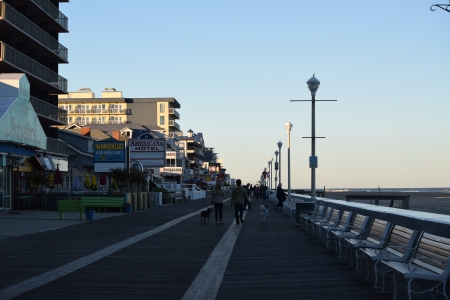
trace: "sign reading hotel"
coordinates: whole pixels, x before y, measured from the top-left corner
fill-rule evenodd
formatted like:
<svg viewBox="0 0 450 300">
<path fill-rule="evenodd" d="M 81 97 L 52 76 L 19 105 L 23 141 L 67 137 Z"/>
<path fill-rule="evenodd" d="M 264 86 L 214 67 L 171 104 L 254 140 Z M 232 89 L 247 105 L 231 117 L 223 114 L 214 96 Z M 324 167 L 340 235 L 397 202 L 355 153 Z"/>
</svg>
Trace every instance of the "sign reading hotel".
<svg viewBox="0 0 450 300">
<path fill-rule="evenodd" d="M 125 142 L 121 141 L 95 141 L 94 144 L 94 172 L 111 172 L 110 169 L 115 168 L 125 168 Z"/>
<path fill-rule="evenodd" d="M 164 167 L 166 160 L 166 139 L 150 138 L 140 138 L 138 139 L 130 139 L 128 144 L 130 156 L 130 160 L 139 161 L 144 168 L 157 167 Z"/>
</svg>

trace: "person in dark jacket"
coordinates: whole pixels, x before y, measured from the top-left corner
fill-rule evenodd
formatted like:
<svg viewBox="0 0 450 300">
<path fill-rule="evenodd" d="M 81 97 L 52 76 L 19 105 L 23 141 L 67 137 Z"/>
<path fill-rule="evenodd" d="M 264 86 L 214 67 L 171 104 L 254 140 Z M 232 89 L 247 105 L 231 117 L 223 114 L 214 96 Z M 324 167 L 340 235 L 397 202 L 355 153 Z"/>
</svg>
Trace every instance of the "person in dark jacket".
<svg viewBox="0 0 450 300">
<path fill-rule="evenodd" d="M 278 200 L 278 204 L 274 207 L 274 210 L 278 210 L 278 208 L 282 209 L 283 205 L 283 201 L 285 200 L 286 196 L 282 188 L 282 184 L 280 182 L 277 188 L 276 195 L 276 196 Z"/>
</svg>

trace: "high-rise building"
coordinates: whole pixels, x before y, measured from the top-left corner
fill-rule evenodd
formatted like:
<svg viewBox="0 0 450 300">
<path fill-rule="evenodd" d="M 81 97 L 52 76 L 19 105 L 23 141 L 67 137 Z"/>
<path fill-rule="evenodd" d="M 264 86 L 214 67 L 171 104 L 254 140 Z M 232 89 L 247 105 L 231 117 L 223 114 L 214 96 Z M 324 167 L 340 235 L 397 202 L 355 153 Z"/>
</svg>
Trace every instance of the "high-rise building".
<svg viewBox="0 0 450 300">
<path fill-rule="evenodd" d="M 0 143 L 0 190 L 4 192 L 0 197 L 0 208 L 11 208 L 15 189 L 20 193 L 21 183 L 12 181 L 13 172 L 22 172 L 27 159 L 37 156 L 48 157 L 45 161 L 38 160 L 47 172 L 56 169 L 51 155 L 64 160 L 67 155 L 67 143 L 58 140 L 58 131 L 56 126 L 65 124 L 66 112 L 58 107 L 58 94 L 67 94 L 67 80 L 58 73 L 58 66 L 62 63 L 68 63 L 68 49 L 59 43 L 59 33 L 68 33 L 68 19 L 59 9 L 60 2 L 70 2 L 67 0 L 1 0 L 0 5 L 0 66 L 2 106 L 0 121 L 5 124 L 12 124 L 9 133 L 4 136 Z M 60 169 L 66 168 L 67 164 L 61 163 Z"/>
</svg>

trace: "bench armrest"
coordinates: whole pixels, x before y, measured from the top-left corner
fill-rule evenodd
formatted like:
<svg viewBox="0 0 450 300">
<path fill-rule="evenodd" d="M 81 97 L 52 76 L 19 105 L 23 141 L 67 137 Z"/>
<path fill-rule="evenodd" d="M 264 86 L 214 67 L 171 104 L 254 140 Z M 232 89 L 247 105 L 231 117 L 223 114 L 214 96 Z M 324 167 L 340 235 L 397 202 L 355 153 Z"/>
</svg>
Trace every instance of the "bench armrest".
<svg viewBox="0 0 450 300">
<path fill-rule="evenodd" d="M 417 273 L 417 269 L 416 268 L 413 264 L 417 264 L 417 261 L 421 261 L 427 263 L 430 261 L 432 261 L 440 263 L 444 265 L 445 266 L 447 265 L 448 259 L 444 260 L 439 259 L 425 256 L 419 256 L 421 257 L 416 257 L 411 259 L 408 263 L 408 270 L 412 273 Z"/>
<path fill-rule="evenodd" d="M 376 249 L 375 252 L 377 256 L 380 256 L 380 259 L 388 261 L 389 260 L 396 260 L 394 259 L 389 259 L 390 254 L 392 254 L 388 251 L 388 247 L 390 249 L 396 249 L 405 250 L 405 252 L 411 252 L 415 251 L 416 247 L 412 248 L 410 248 L 403 246 L 386 246 L 385 248 L 381 249 Z"/>
</svg>

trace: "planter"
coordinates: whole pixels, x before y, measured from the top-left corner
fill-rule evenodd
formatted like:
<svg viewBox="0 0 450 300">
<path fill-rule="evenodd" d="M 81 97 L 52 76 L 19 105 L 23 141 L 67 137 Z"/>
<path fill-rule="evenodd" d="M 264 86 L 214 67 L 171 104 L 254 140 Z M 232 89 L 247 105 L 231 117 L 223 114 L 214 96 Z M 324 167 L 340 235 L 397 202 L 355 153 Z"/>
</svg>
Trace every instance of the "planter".
<svg viewBox="0 0 450 300">
<path fill-rule="evenodd" d="M 89 220 L 94 220 L 95 212 L 95 210 L 87 210 L 85 211 L 86 217 L 86 219 Z"/>
<path fill-rule="evenodd" d="M 124 206 L 125 213 L 131 213 L 132 210 L 132 206 L 130 205 L 126 206 Z"/>
</svg>

